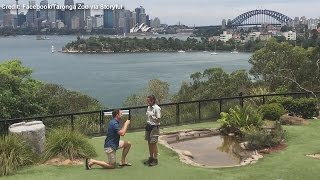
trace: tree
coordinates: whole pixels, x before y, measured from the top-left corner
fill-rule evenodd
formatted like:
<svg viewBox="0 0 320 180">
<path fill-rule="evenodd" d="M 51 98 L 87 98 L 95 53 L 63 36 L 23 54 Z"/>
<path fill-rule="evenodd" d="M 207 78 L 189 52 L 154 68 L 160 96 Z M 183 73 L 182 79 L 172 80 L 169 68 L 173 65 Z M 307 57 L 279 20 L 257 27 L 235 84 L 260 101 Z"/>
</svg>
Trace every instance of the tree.
<svg viewBox="0 0 320 180">
<path fill-rule="evenodd" d="M 145 105 L 146 103 L 146 97 L 149 95 L 154 95 L 157 99 L 158 103 L 160 104 L 164 102 L 169 100 L 169 85 L 167 82 L 159 80 L 160 79 L 153 79 L 151 80 L 150 80 L 145 88 L 140 93 L 131 95 L 132 96 L 127 97 L 127 98 L 123 103 L 123 105 L 128 107 Z"/>
<path fill-rule="evenodd" d="M 38 81 L 31 78 L 32 69 L 27 68 L 22 66 L 21 61 L 18 60 L 8 61 L 0 64 L 0 118 L 16 118 L 25 116 L 36 115 L 43 111 L 44 111 L 43 104 L 39 95 L 39 88 L 41 87 L 42 83 Z"/>
<path fill-rule="evenodd" d="M 266 46 L 260 50 L 254 53 L 254 55 L 250 58 L 249 63 L 252 64 L 252 68 L 250 70 L 250 74 L 254 76 L 255 80 L 259 81 L 260 80 L 264 81 L 266 86 L 270 88 L 271 91 L 275 91 L 278 87 L 286 87 L 289 91 L 293 91 L 302 90 L 302 91 L 315 90 L 319 89 L 320 85 L 319 81 L 317 80 L 319 77 L 319 53 L 317 49 L 311 48 L 307 50 L 300 47 L 295 47 L 286 42 L 278 43 L 273 39 L 266 43 Z"/>
</svg>

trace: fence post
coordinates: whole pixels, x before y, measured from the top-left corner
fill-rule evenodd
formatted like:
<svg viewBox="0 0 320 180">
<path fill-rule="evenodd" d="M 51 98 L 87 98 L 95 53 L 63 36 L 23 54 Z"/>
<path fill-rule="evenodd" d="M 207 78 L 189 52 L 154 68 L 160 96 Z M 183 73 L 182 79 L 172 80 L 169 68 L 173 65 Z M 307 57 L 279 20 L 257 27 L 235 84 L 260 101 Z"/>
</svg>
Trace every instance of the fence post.
<svg viewBox="0 0 320 180">
<path fill-rule="evenodd" d="M 201 101 L 199 101 L 198 104 L 198 120 L 201 121 Z"/>
<path fill-rule="evenodd" d="M 310 95 L 308 91 L 306 94 L 306 98 L 310 98 Z"/>
<path fill-rule="evenodd" d="M 100 134 L 104 133 L 103 132 L 103 118 L 104 114 L 103 110 L 101 111 L 100 112 L 99 122 Z"/>
<path fill-rule="evenodd" d="M 265 96 L 262 96 L 263 100 L 263 104 L 265 104 Z"/>
<path fill-rule="evenodd" d="M 244 100 L 242 96 L 243 96 L 243 93 L 241 92 L 239 93 L 240 99 L 240 105 L 243 109 L 244 104 Z"/>
<path fill-rule="evenodd" d="M 222 99 L 219 99 L 219 113 L 223 112 L 222 111 Z"/>
<path fill-rule="evenodd" d="M 177 103 L 176 106 L 176 125 L 180 125 L 180 114 L 179 103 Z"/>
<path fill-rule="evenodd" d="M 129 120 L 131 120 L 131 109 L 129 109 Z"/>
<path fill-rule="evenodd" d="M 73 132 L 74 129 L 74 115 L 71 115 L 71 128 Z"/>
</svg>

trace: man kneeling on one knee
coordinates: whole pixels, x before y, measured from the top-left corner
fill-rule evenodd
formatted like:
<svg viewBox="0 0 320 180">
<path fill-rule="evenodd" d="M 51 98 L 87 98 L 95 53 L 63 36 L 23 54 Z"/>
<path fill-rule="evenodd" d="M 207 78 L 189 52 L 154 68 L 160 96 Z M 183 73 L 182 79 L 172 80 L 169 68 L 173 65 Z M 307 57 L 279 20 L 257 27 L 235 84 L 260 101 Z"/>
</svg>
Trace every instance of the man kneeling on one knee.
<svg viewBox="0 0 320 180">
<path fill-rule="evenodd" d="M 86 159 L 86 169 L 91 169 L 93 165 L 97 165 L 107 169 L 114 169 L 116 166 L 116 151 L 121 148 L 123 148 L 121 161 L 120 161 L 119 165 L 122 166 L 131 166 L 131 164 L 126 161 L 126 157 L 131 147 L 131 143 L 128 141 L 124 141 L 120 140 L 120 136 L 124 136 L 126 134 L 128 127 L 130 123 L 130 120 L 126 120 L 122 128 L 120 130 L 120 126 L 119 124 L 121 120 L 122 115 L 121 111 L 117 109 L 112 112 L 113 119 L 109 122 L 108 127 L 107 135 L 105 140 L 104 147 L 105 152 L 108 158 L 108 162 L 95 160 L 93 159 Z"/>
</svg>

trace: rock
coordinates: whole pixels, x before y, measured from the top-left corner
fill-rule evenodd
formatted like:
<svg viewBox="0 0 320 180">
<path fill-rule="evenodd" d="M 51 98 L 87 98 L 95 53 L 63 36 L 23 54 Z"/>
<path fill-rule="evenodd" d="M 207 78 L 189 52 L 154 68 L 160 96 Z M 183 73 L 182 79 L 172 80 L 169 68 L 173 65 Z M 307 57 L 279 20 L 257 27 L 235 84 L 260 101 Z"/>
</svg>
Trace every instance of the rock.
<svg viewBox="0 0 320 180">
<path fill-rule="evenodd" d="M 25 122 L 19 123 L 14 124 L 9 127 L 9 132 L 12 133 L 19 135 L 27 141 L 31 146 L 34 153 L 39 154 L 43 152 L 45 147 L 45 126 L 42 121 L 35 121 L 26 123 Z"/>
<path fill-rule="evenodd" d="M 293 116 L 285 115 L 284 115 L 280 117 L 280 120 L 283 125 L 303 125 L 308 124 L 308 121 L 302 118 Z"/>
<path fill-rule="evenodd" d="M 233 133 L 229 133 L 228 136 L 235 136 L 235 134 Z"/>
<path fill-rule="evenodd" d="M 249 142 L 242 142 L 241 144 L 240 142 L 240 147 L 245 150 L 247 149 L 248 143 Z"/>
<path fill-rule="evenodd" d="M 193 159 L 194 158 L 191 152 L 189 151 L 184 151 L 183 150 L 182 155 L 184 155 Z"/>
</svg>

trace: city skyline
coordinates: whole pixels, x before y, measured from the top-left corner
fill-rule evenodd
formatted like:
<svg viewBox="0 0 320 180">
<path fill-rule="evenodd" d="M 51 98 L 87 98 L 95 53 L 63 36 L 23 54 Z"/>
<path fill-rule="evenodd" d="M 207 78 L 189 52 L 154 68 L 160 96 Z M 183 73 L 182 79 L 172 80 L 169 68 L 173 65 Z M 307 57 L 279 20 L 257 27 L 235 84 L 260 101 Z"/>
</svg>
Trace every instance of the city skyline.
<svg viewBox="0 0 320 180">
<path fill-rule="evenodd" d="M 163 23 L 172 24 L 176 24 L 179 22 L 190 26 L 197 25 L 195 26 L 208 25 L 220 25 L 222 19 L 232 19 L 245 12 L 255 9 L 268 9 L 277 11 L 286 15 L 292 18 L 297 17 L 305 16 L 308 18 L 319 18 L 320 14 L 316 8 L 320 6 L 320 2 L 315 0 L 303 1 L 294 0 L 290 1 L 286 0 L 278 1 L 272 0 L 267 3 L 257 0 L 253 0 L 251 3 L 238 0 L 217 1 L 213 0 L 198 0 L 197 2 L 186 0 L 175 0 L 174 2 L 167 0 L 162 0 L 161 2 L 153 0 L 127 1 L 129 0 L 114 0 L 107 3 L 108 4 L 120 4 L 124 5 L 126 9 L 133 11 L 137 7 L 142 6 L 146 9 L 147 13 L 151 15 L 151 18 L 159 17 Z M 92 0 L 89 4 L 106 4 L 105 0 Z M 57 3 L 64 4 L 64 0 L 48 0 L 50 4 Z M 2 0 L 1 4 L 12 4 L 16 2 L 13 0 Z M 19 4 L 24 4 L 28 3 L 28 0 L 19 0 Z M 88 4 L 82 0 L 74 0 L 75 3 L 83 2 Z M 93 14 L 99 14 L 99 11 L 92 11 Z M 36 4 L 40 4 L 40 0 L 36 0 Z"/>
</svg>

